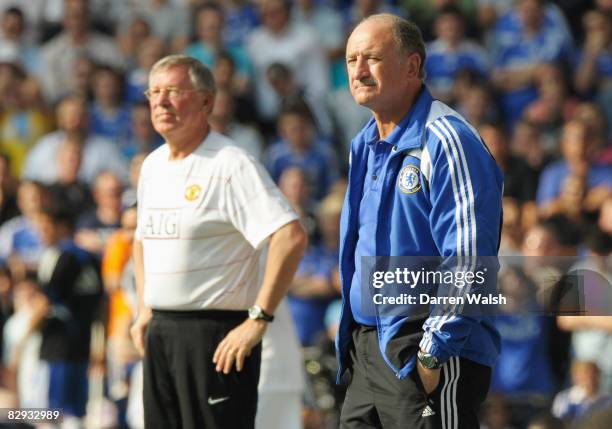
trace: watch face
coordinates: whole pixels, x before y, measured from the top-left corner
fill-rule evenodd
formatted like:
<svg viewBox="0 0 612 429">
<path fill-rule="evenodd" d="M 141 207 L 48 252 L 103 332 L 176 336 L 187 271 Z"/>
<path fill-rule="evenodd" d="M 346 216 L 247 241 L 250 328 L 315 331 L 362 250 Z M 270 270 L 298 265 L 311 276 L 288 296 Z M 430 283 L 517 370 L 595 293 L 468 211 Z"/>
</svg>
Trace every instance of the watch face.
<svg viewBox="0 0 612 429">
<path fill-rule="evenodd" d="M 435 366 L 436 362 L 434 357 L 430 355 L 426 355 L 423 359 L 423 362 L 426 367 L 431 369 L 432 368 Z"/>
<path fill-rule="evenodd" d="M 255 306 L 254 306 L 250 308 L 249 308 L 248 312 L 249 316 L 249 318 L 254 319 L 256 319 L 260 317 L 261 315 L 261 309 Z"/>
</svg>

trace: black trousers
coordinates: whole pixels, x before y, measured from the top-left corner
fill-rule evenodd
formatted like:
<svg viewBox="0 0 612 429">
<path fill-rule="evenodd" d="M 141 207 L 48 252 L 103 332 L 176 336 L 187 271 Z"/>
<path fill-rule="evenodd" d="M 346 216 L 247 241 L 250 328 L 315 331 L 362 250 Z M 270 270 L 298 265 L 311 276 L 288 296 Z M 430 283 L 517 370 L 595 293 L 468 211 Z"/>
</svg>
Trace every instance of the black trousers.
<svg viewBox="0 0 612 429">
<path fill-rule="evenodd" d="M 463 358 L 453 357 L 441 367 L 440 383 L 432 393 L 426 394 L 416 368 L 403 380 L 398 379 L 383 359 L 378 344 L 376 328 L 360 326 L 353 333 L 353 345 L 350 355 L 351 363 L 349 367 L 351 379 L 341 413 L 341 429 L 361 429 L 372 428 L 395 429 L 403 428 L 418 429 L 479 429 L 478 411 L 487 394 L 491 377 L 491 368 Z"/>
<path fill-rule="evenodd" d="M 247 316 L 247 312 L 221 311 L 212 310 L 199 312 L 179 312 L 155 311 L 146 332 L 144 366 L 144 408 L 146 429 L 253 429 L 257 407 L 257 394 L 261 357 L 261 343 L 256 347 L 245 361 L 245 366 L 241 372 L 233 371 L 226 375 L 216 371 L 212 360 L 216 347 L 229 331 L 244 321 Z"/>
</svg>

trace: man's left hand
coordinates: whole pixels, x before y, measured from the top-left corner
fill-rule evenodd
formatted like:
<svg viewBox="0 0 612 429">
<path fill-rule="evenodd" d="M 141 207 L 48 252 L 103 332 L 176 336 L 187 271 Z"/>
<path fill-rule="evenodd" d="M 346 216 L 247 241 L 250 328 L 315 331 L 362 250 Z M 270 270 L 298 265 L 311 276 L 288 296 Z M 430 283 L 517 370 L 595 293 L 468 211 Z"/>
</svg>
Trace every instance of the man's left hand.
<svg viewBox="0 0 612 429">
<path fill-rule="evenodd" d="M 267 328 L 268 323 L 262 320 L 255 320 L 247 319 L 247 320 L 229 332 L 225 338 L 221 341 L 216 350 L 213 357 L 213 361 L 216 365 L 216 371 L 227 374 L 231 371 L 234 361 L 237 371 L 241 371 L 244 365 L 244 359 L 251 354 L 251 350 L 261 341 Z"/>
</svg>

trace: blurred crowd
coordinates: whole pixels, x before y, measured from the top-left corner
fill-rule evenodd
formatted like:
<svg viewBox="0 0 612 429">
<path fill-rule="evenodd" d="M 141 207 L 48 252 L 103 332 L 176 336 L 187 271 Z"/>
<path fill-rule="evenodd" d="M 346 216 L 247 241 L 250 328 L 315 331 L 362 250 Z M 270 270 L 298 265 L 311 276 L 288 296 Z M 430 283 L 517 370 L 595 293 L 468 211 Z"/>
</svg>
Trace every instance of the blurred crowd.
<svg viewBox="0 0 612 429">
<path fill-rule="evenodd" d="M 182 52 L 198 59 L 212 69 L 218 89 L 210 124 L 261 161 L 299 214 L 310 235 L 310 245 L 290 289 L 288 303 L 304 353 L 305 387 L 303 417 L 305 428 L 335 428 L 344 388 L 334 385 L 336 363 L 332 343 L 339 317 L 338 234 L 351 138 L 367 122 L 370 112 L 354 103 L 348 90 L 343 48 L 350 31 L 364 16 L 389 11 L 417 22 L 427 42 L 426 83 L 434 96 L 456 108 L 478 131 L 505 174 L 500 288 L 509 298 L 497 321 L 502 337 L 502 350 L 481 422 L 488 429 L 608 428 L 612 419 L 612 318 L 610 313 L 612 277 L 612 0 L 251 0 L 0 0 L 0 312 L 2 355 L 0 406 L 48 406 L 69 401 L 64 427 L 141 428 L 137 399 L 139 358 L 128 337 L 136 303 L 130 245 L 136 222 L 136 186 L 143 157 L 163 143 L 152 127 L 145 95 L 149 69 L 164 55 Z M 566 273 L 580 268 L 603 278 L 603 287 L 593 293 L 603 306 L 586 316 L 564 310 L 563 280 Z M 70 387 L 48 395 L 45 387 L 59 385 Z"/>
</svg>

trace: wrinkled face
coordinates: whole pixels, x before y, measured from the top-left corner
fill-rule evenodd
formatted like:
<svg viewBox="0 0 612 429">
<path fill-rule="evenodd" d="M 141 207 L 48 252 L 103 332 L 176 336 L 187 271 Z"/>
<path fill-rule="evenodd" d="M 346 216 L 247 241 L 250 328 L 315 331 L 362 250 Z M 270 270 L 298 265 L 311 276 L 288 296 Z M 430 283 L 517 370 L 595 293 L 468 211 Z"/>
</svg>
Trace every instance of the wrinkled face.
<svg viewBox="0 0 612 429">
<path fill-rule="evenodd" d="M 346 51 L 346 60 L 351 94 L 357 103 L 375 112 L 387 109 L 391 109 L 404 99 L 414 84 L 409 77 L 417 77 L 420 59 L 416 53 L 404 56 L 399 53 L 389 23 L 377 20 L 371 20 L 358 25 L 349 38 Z"/>
<path fill-rule="evenodd" d="M 149 91 L 160 91 L 158 96 L 150 98 L 151 118 L 155 130 L 164 137 L 175 132 L 188 133 L 194 129 L 200 129 L 202 121 L 206 122 L 211 109 L 214 97 L 208 92 L 195 90 L 189 76 L 187 66 L 174 66 L 158 70 L 149 77 Z M 174 91 L 174 95 L 169 94 Z"/>
</svg>

